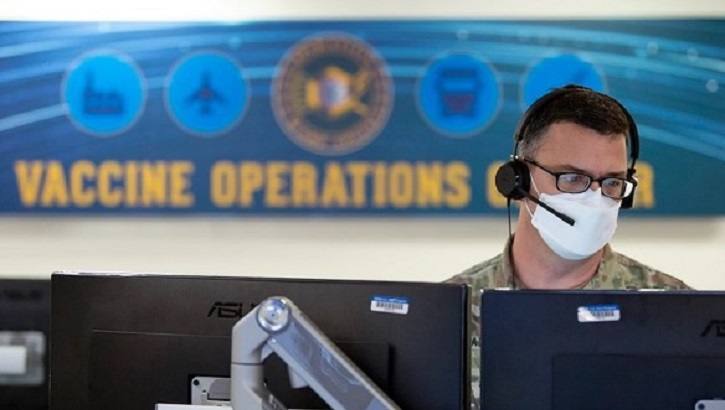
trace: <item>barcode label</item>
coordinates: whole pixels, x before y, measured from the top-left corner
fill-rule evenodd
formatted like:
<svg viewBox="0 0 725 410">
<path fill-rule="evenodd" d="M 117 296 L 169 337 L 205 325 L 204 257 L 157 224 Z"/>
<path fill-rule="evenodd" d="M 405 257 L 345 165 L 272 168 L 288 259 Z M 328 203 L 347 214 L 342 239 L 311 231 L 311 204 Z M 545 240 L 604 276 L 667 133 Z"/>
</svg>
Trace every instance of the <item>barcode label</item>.
<svg viewBox="0 0 725 410">
<path fill-rule="evenodd" d="M 408 313 L 409 307 L 408 299 L 403 297 L 374 296 L 373 295 L 370 305 L 370 310 L 376 312 L 380 312 L 398 314 L 404 315 Z"/>
<path fill-rule="evenodd" d="M 604 322 L 619 321 L 621 318 L 621 312 L 618 305 L 594 305 L 590 306 L 582 306 L 577 309 L 577 317 L 579 322 Z"/>
</svg>

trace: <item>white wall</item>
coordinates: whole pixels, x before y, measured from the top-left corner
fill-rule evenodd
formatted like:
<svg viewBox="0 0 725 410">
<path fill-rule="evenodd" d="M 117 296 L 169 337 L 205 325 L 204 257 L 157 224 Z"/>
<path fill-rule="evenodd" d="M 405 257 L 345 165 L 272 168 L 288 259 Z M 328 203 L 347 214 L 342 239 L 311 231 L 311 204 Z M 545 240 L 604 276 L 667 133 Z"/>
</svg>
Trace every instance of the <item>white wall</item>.
<svg viewBox="0 0 725 410">
<path fill-rule="evenodd" d="M 129 0 L 115 2 L 92 0 L 33 0 L 11 1 L 0 2 L 0 18 L 9 19 L 58 20 L 221 20 L 285 19 L 330 18 L 397 18 L 416 17 L 439 18 L 557 18 L 642 16 L 655 17 L 708 17 L 725 15 L 725 0 L 609 0 L 605 1 L 553 0 L 549 1 L 533 0 L 504 1 L 498 0 L 364 0 L 360 1 L 344 0 Z"/>
<path fill-rule="evenodd" d="M 508 231 L 506 219 L 500 218 L 365 218 L 359 219 L 273 218 L 79 218 L 1 217 L 0 225 L 0 277 L 47 277 L 56 269 L 70 269 L 276 276 L 358 278 L 439 281 L 500 252 Z M 24 0 L 17 2 L 0 2 L 0 19 L 48 20 L 223 20 L 321 18 L 403 18 L 408 17 L 449 18 L 555 18 L 640 16 L 645 17 L 702 17 L 725 16 L 725 0 L 614 0 L 594 2 L 520 0 L 514 3 L 495 0 L 386 0 L 349 1 L 331 0 L 186 0 L 126 0 L 120 3 L 82 0 Z M 693 219 L 623 219 L 614 242 L 615 248 L 684 280 L 699 289 L 725 289 L 725 217 Z"/>
<path fill-rule="evenodd" d="M 285 218 L 281 219 L 215 218 L 0 218 L 0 276 L 48 277 L 53 270 L 96 270 L 187 273 L 285 277 L 440 281 L 500 252 L 508 233 L 506 218 L 377 218 L 345 219 Z M 678 277 L 699 289 L 725 289 L 725 218 L 682 219 L 676 220 L 638 219 L 620 218 L 620 226 L 614 241 L 615 249 Z"/>
</svg>

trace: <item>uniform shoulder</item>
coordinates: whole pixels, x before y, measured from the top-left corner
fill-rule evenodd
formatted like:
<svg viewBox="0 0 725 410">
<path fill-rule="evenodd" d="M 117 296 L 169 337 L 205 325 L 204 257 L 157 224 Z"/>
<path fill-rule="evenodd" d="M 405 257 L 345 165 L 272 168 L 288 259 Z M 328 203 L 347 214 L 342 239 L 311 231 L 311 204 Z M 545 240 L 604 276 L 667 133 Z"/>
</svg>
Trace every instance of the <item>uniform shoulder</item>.
<svg viewBox="0 0 725 410">
<path fill-rule="evenodd" d="M 629 278 L 629 286 L 639 288 L 648 288 L 668 290 L 691 290 L 692 288 L 683 281 L 673 276 L 642 263 L 635 259 L 620 253 L 615 252 L 614 255 L 619 266 L 621 266 Z"/>
<path fill-rule="evenodd" d="M 503 255 L 500 254 L 492 258 L 472 266 L 460 273 L 445 280 L 444 283 L 456 283 L 460 284 L 462 283 L 472 285 L 483 280 L 488 280 L 495 273 L 502 269 L 503 261 Z"/>
</svg>

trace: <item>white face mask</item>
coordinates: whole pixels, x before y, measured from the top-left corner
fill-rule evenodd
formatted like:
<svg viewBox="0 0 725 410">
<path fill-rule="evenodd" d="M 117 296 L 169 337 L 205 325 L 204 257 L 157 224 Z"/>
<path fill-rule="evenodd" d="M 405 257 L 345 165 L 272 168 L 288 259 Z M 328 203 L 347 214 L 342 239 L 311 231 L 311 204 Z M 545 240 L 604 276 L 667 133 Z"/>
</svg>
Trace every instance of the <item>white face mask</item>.
<svg viewBox="0 0 725 410">
<path fill-rule="evenodd" d="M 572 227 L 541 206 L 537 206 L 536 210 L 532 214 L 526 203 L 526 208 L 532 217 L 532 225 L 537 228 L 541 237 L 548 247 L 564 259 L 573 260 L 580 260 L 589 257 L 606 245 L 612 238 L 616 229 L 618 213 L 621 203 L 601 194 L 601 188 L 594 192 L 589 188 L 586 192 L 574 194 L 564 193 L 553 195 L 539 193 L 539 200 L 556 210 L 574 219 L 575 223 Z M 539 192 L 534 183 L 534 189 Z"/>
</svg>

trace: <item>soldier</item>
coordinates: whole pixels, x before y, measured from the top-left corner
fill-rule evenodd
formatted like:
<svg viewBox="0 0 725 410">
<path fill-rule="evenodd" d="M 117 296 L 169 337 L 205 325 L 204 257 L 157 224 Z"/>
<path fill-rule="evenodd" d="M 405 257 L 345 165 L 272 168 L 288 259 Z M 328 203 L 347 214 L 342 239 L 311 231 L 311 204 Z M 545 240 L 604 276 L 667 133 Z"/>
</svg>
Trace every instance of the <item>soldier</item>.
<svg viewBox="0 0 725 410">
<path fill-rule="evenodd" d="M 502 253 L 470 268 L 445 282 L 470 284 L 472 293 L 472 408 L 478 408 L 479 353 L 478 349 L 480 290 L 492 288 L 526 289 L 629 289 L 656 288 L 668 290 L 692 289 L 682 281 L 616 252 L 608 245 L 616 229 L 619 209 L 631 207 L 636 184 L 635 167 L 639 149 L 639 143 L 636 125 L 627 110 L 613 98 L 585 87 L 570 85 L 552 91 L 535 101 L 522 117 L 516 129 L 514 153 L 511 160 L 499 169 L 496 178 L 497 189 L 509 200 L 520 200 L 520 209 L 515 231 L 509 238 Z"/>
</svg>

